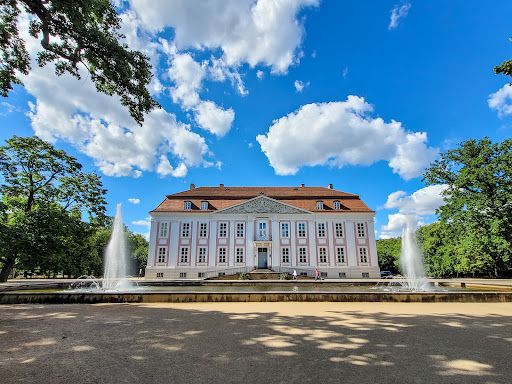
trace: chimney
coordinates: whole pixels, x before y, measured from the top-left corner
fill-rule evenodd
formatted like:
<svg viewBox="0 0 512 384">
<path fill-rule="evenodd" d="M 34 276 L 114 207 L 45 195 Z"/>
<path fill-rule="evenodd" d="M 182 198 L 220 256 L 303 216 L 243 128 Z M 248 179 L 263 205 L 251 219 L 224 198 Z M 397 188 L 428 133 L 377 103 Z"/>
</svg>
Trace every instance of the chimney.
<svg viewBox="0 0 512 384">
<path fill-rule="evenodd" d="M 224 184 L 220 183 L 222 184 L 219 184 L 219 187 L 222 188 L 224 187 Z"/>
<path fill-rule="evenodd" d="M 333 184 L 331 183 L 329 184 L 328 185 L 328 189 L 331 189 L 332 191 L 333 187 Z"/>
<path fill-rule="evenodd" d="M 301 187 L 304 188 L 305 186 L 304 182 L 303 184 L 302 182 Z"/>
<path fill-rule="evenodd" d="M 197 188 L 196 187 L 194 183 L 191 183 L 190 186 L 190 190 Z"/>
</svg>

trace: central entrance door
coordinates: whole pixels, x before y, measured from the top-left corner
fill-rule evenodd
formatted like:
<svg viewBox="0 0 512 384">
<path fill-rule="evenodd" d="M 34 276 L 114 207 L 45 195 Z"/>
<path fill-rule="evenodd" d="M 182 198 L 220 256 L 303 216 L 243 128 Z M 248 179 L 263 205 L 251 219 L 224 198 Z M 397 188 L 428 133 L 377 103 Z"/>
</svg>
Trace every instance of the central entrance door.
<svg viewBox="0 0 512 384">
<path fill-rule="evenodd" d="M 267 268 L 267 248 L 258 248 L 258 268 L 261 269 Z"/>
</svg>

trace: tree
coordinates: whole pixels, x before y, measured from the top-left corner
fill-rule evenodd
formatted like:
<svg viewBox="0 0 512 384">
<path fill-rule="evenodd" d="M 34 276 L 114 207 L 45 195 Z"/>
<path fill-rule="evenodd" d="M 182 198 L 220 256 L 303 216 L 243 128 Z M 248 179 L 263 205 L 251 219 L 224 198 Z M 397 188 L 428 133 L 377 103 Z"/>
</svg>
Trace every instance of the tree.
<svg viewBox="0 0 512 384">
<path fill-rule="evenodd" d="M 387 270 L 396 273 L 400 270 L 400 264 L 399 257 L 400 259 L 401 242 L 401 238 L 392 238 L 388 239 L 383 239 L 377 240 L 377 251 L 380 269 L 383 270 Z"/>
<path fill-rule="evenodd" d="M 147 88 L 152 76 L 149 60 L 143 53 L 129 50 L 127 45 L 121 41 L 125 37 L 119 32 L 121 22 L 112 3 L 108 0 L 3 0 L 0 5 L 0 94 L 6 97 L 14 84 L 22 84 L 18 73 L 27 75 L 30 70 L 30 58 L 23 39 L 19 35 L 20 14 L 22 10 L 31 15 L 29 34 L 35 38 L 41 38 L 41 49 L 37 54 L 38 65 L 43 66 L 51 62 L 55 63 L 55 71 L 57 75 L 68 73 L 79 79 L 81 66 L 88 72 L 98 91 L 110 95 L 118 95 L 123 105 L 127 106 L 132 117 L 140 124 L 144 121 L 144 115 L 159 105 L 151 96 Z"/>
<path fill-rule="evenodd" d="M 512 60 L 506 60 L 499 65 L 494 67 L 494 72 L 497 74 L 502 74 L 512 77 Z M 512 42 L 512 39 L 509 40 Z"/>
<path fill-rule="evenodd" d="M 75 214 L 75 221 L 81 221 L 81 214 L 86 213 L 90 219 L 101 222 L 105 209 L 105 191 L 98 175 L 81 171 L 82 166 L 74 158 L 63 151 L 55 149 L 52 145 L 36 137 L 13 137 L 7 140 L 5 146 L 0 147 L 0 173 L 3 179 L 0 185 L 0 193 L 2 197 L 2 221 L 0 238 L 3 242 L 0 254 L 0 261 L 3 265 L 0 275 L 0 281 L 5 281 L 17 260 L 32 256 L 56 255 L 61 251 L 59 247 L 59 238 L 68 231 L 72 222 L 71 213 Z"/>
<path fill-rule="evenodd" d="M 433 163 L 425 173 L 424 180 L 431 184 L 447 184 L 448 188 L 445 192 L 445 204 L 439 209 L 442 231 L 448 234 L 444 237 L 451 248 L 449 254 L 456 259 L 453 268 L 456 273 L 470 274 L 509 275 L 512 271 L 512 140 L 506 140 L 501 143 L 493 143 L 487 138 L 480 140 L 469 140 L 461 144 L 459 148 L 453 149 L 441 154 L 441 158 Z"/>
</svg>

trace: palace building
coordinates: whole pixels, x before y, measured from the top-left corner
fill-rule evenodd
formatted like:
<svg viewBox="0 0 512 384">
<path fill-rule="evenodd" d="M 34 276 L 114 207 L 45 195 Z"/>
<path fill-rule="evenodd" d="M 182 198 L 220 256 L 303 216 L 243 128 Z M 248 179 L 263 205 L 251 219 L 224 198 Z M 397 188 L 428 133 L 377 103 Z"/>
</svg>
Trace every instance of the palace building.
<svg viewBox="0 0 512 384">
<path fill-rule="evenodd" d="M 229 187 L 222 184 L 215 187 L 196 187 L 192 184 L 189 190 L 169 195 L 150 213 L 151 223 L 148 263 L 145 278 L 201 278 L 247 272 L 257 269 L 269 269 L 276 272 L 286 272 L 311 275 L 316 267 L 326 278 L 380 278 L 374 230 L 374 213 L 357 195 L 335 190 L 331 183 L 327 188 L 302 186 L 294 187 Z"/>
</svg>

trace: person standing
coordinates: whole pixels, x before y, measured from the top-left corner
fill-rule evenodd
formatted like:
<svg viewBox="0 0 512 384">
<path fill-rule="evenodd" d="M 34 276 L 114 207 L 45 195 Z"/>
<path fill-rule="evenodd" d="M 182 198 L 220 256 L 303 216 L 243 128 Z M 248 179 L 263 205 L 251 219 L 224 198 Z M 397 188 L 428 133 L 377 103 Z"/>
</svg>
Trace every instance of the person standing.
<svg viewBox="0 0 512 384">
<path fill-rule="evenodd" d="M 294 268 L 292 275 L 292 279 L 297 280 L 297 272 Z"/>
<path fill-rule="evenodd" d="M 315 268 L 315 281 L 318 280 L 320 280 L 320 272 L 316 266 Z"/>
</svg>

